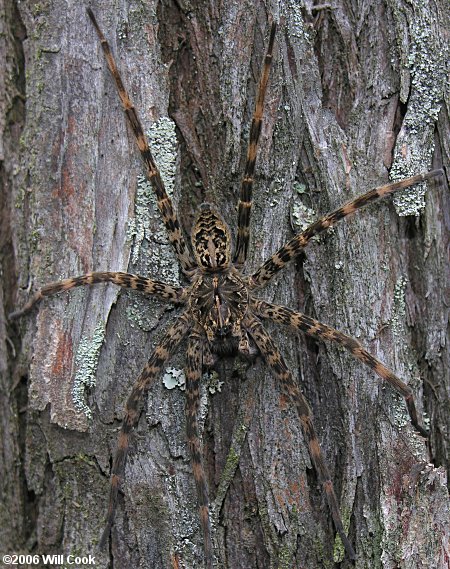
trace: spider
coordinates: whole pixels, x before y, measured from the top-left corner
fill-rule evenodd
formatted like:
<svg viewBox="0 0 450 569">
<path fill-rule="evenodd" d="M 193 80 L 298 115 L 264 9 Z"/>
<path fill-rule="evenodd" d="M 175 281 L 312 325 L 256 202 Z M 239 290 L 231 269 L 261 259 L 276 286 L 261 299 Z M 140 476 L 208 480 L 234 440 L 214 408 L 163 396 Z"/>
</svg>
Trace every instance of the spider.
<svg viewBox="0 0 450 569">
<path fill-rule="evenodd" d="M 165 334 L 138 378 L 126 403 L 125 412 L 112 469 L 109 503 L 106 525 L 100 542 L 104 545 L 108 539 L 114 519 L 120 485 L 124 474 L 131 433 L 138 423 L 145 396 L 169 359 L 184 338 L 189 337 L 186 361 L 186 425 L 188 445 L 191 455 L 204 543 L 206 568 L 212 569 L 214 562 L 207 483 L 202 461 L 202 449 L 198 430 L 199 388 L 203 367 L 210 367 L 218 356 L 225 354 L 249 356 L 252 351 L 258 351 L 279 383 L 283 394 L 296 407 L 313 464 L 327 500 L 335 528 L 341 539 L 350 561 L 356 558 L 352 544 L 345 533 L 336 495 L 313 424 L 310 407 L 296 383 L 279 350 L 263 326 L 262 321 L 267 320 L 301 331 L 314 338 L 339 344 L 388 383 L 404 397 L 412 425 L 422 436 L 427 437 L 427 432 L 419 422 L 412 389 L 383 364 L 362 347 L 357 340 L 303 314 L 256 298 L 254 294 L 303 251 L 311 239 L 368 204 L 397 191 L 440 175 L 442 170 L 436 170 L 373 189 L 321 218 L 296 235 L 267 260 L 251 276 L 243 273 L 249 249 L 252 192 L 256 158 L 275 39 L 276 24 L 272 23 L 251 125 L 245 169 L 238 204 L 238 230 L 236 243 L 233 249 L 230 227 L 213 204 L 203 203 L 196 216 L 191 233 L 191 248 L 187 245 L 179 224 L 177 213 L 165 189 L 136 111 L 125 88 L 109 46 L 92 11 L 88 9 L 88 14 L 97 33 L 126 115 L 135 137 L 167 231 L 188 284 L 180 287 L 137 275 L 120 272 L 95 272 L 51 283 L 43 287 L 19 310 L 9 315 L 12 320 L 28 312 L 45 297 L 80 286 L 109 282 L 124 288 L 134 289 L 183 307 L 182 313 Z"/>
</svg>

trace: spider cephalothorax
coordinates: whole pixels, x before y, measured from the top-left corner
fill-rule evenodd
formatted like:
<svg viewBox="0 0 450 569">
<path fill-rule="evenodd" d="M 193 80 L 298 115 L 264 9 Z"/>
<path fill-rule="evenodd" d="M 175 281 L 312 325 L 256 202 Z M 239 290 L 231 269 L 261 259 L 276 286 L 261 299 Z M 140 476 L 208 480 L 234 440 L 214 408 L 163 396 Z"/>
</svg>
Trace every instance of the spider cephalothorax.
<svg viewBox="0 0 450 569">
<path fill-rule="evenodd" d="M 226 271 L 211 274 L 199 272 L 196 281 L 192 284 L 190 306 L 194 319 L 200 323 L 210 343 L 215 343 L 221 342 L 229 337 L 242 338 L 242 321 L 248 311 L 249 293 L 242 278 L 236 270 L 232 268 Z"/>
<path fill-rule="evenodd" d="M 310 408 L 277 347 L 261 322 L 268 320 L 304 333 L 316 339 L 338 343 L 405 398 L 412 424 L 421 435 L 428 436 L 418 419 L 412 389 L 352 338 L 301 313 L 257 299 L 251 294 L 254 289 L 261 288 L 306 247 L 311 238 L 368 204 L 386 195 L 441 174 L 438 170 L 376 188 L 323 217 L 295 236 L 251 275 L 245 278 L 239 270 L 245 263 L 248 251 L 252 188 L 257 145 L 261 129 L 263 106 L 274 44 L 275 24 L 272 24 L 267 53 L 264 61 L 250 133 L 245 172 L 239 196 L 237 242 L 233 251 L 229 226 L 214 206 L 203 203 L 195 220 L 191 236 L 192 252 L 187 245 L 179 224 L 176 211 L 165 189 L 136 112 L 124 87 L 109 47 L 90 9 L 89 16 L 100 38 L 102 47 L 156 196 L 159 209 L 184 274 L 191 282 L 184 289 L 145 277 L 118 272 L 96 272 L 46 285 L 11 317 L 21 316 L 46 296 L 79 286 L 107 282 L 153 295 L 184 309 L 178 318 L 163 336 L 137 380 L 127 401 L 118 445 L 111 472 L 111 486 L 107 523 L 101 543 L 108 540 L 116 509 L 119 485 L 124 475 L 130 435 L 138 422 L 143 401 L 151 386 L 183 339 L 189 336 L 186 363 L 186 428 L 199 504 L 200 519 L 204 537 L 206 567 L 211 569 L 215 563 L 209 516 L 209 503 L 206 478 L 202 463 L 202 452 L 196 417 L 199 404 L 199 387 L 203 366 L 209 365 L 213 354 L 250 353 L 249 345 L 256 347 L 280 385 L 280 389 L 296 408 L 313 464 L 327 500 L 335 527 L 342 540 L 349 558 L 355 559 L 353 547 L 346 535 L 339 511 L 339 503 L 314 429 Z"/>
</svg>

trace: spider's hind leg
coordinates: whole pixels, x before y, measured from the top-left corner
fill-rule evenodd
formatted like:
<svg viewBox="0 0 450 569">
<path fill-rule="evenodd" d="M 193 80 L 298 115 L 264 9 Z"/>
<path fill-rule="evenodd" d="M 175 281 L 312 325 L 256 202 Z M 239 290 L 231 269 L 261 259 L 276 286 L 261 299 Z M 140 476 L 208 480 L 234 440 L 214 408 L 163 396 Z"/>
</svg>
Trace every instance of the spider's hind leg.
<svg viewBox="0 0 450 569">
<path fill-rule="evenodd" d="M 111 472 L 111 482 L 108 511 L 105 528 L 100 541 L 100 549 L 104 548 L 109 536 L 114 520 L 120 484 L 124 476 L 130 437 L 139 420 L 144 399 L 152 383 L 159 374 L 170 356 L 190 329 L 190 324 L 186 314 L 182 314 L 165 334 L 155 349 L 136 382 L 126 404 L 124 417 Z"/>
<path fill-rule="evenodd" d="M 186 423 L 187 439 L 191 455 L 194 477 L 196 486 L 201 527 L 203 532 L 206 564 L 207 569 L 213 569 L 213 547 L 211 535 L 211 529 L 208 492 L 207 483 L 202 460 L 202 450 L 198 430 L 197 415 L 199 407 L 200 395 L 200 383 L 202 372 L 202 356 L 203 346 L 205 342 L 204 338 L 194 332 L 190 337 L 188 346 L 186 364 Z"/>
<path fill-rule="evenodd" d="M 352 545 L 346 535 L 339 509 L 338 502 L 331 479 L 312 421 L 312 414 L 308 402 L 295 382 L 292 375 L 278 349 L 258 319 L 250 315 L 245 322 L 246 327 L 257 346 L 275 378 L 280 381 L 282 390 L 286 397 L 296 406 L 305 439 L 308 445 L 309 453 L 316 472 L 325 494 L 332 516 L 334 525 L 343 543 L 349 559 L 355 560 L 356 556 Z"/>
<path fill-rule="evenodd" d="M 277 323 L 289 326 L 322 341 L 333 341 L 344 347 L 357 359 L 369 367 L 381 378 L 389 383 L 398 393 L 404 397 L 412 425 L 421 435 L 427 438 L 429 434 L 419 422 L 414 398 L 413 390 L 380 361 L 363 348 L 357 340 L 325 324 L 319 322 L 299 312 L 294 311 L 285 307 L 258 300 L 253 300 L 253 308 L 256 314 L 264 318 L 268 318 Z"/>
</svg>

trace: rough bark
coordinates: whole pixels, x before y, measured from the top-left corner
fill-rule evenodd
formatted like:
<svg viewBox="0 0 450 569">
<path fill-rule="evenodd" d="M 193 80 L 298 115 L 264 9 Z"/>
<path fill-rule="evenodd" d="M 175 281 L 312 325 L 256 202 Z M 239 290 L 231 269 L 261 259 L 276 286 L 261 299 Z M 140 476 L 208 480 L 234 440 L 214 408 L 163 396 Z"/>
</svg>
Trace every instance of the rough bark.
<svg viewBox="0 0 450 569">
<path fill-rule="evenodd" d="M 96 567 L 202 568 L 203 558 L 194 484 L 184 434 L 184 393 L 167 387 L 183 364 L 183 346 L 162 379 L 153 386 L 135 437 L 109 551 L 96 551 L 107 500 L 110 464 L 127 394 L 159 336 L 177 314 L 158 301 L 101 286 L 51 298 L 16 325 L 7 324 L 4 316 L 44 283 L 93 270 L 127 270 L 177 283 L 181 276 L 150 193 L 142 178 L 143 169 L 83 3 L 2 0 L 1 7 L 2 114 L 1 221 L 2 298 L 0 320 L 1 422 L 1 552 L 96 554 Z M 449 164 L 449 92 L 444 90 L 450 20 L 448 0 L 426 1 L 335 2 L 315 10 L 311 3 L 229 2 L 99 2 L 92 6 L 115 53 L 128 88 L 151 139 L 158 164 L 174 194 L 186 232 L 201 201 L 215 201 L 235 230 L 237 199 L 257 81 L 271 16 L 281 21 L 265 112 L 255 187 L 250 272 L 288 239 L 303 224 L 395 175 L 404 176 Z M 428 187 L 425 207 L 419 216 L 399 217 L 390 199 L 370 207 L 309 246 L 304 257 L 281 273 L 260 296 L 304 312 L 355 337 L 413 387 L 431 433 L 429 445 L 412 431 L 402 399 L 342 350 L 269 326 L 309 401 L 360 568 L 448 568 L 448 496 L 450 372 L 448 310 L 450 300 L 448 187 L 443 180 Z M 304 443 L 297 417 L 259 359 L 253 365 L 226 359 L 219 368 L 219 389 L 206 380 L 201 412 L 205 460 L 215 513 L 215 537 L 220 567 L 291 568 L 347 567 Z"/>
</svg>

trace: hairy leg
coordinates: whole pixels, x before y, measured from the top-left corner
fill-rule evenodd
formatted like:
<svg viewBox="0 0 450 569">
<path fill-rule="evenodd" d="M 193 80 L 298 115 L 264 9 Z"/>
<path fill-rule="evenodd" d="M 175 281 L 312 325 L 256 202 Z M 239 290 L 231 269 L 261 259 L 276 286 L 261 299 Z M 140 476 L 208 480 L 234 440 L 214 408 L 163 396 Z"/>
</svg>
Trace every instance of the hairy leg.
<svg viewBox="0 0 450 569">
<path fill-rule="evenodd" d="M 250 220 L 252 201 L 252 189 L 254 178 L 255 165 L 259 139 L 261 131 L 264 102 L 272 60 L 272 56 L 276 27 L 275 21 L 273 22 L 271 28 L 269 43 L 260 79 L 254 112 L 251 125 L 244 176 L 242 181 L 238 206 L 238 229 L 236 246 L 234 256 L 234 264 L 239 267 L 243 265 L 246 259 L 248 250 L 250 233 Z"/>
<path fill-rule="evenodd" d="M 185 274 L 189 275 L 196 266 L 184 239 L 176 213 L 171 200 L 166 191 L 158 169 L 155 162 L 135 108 L 125 88 L 109 45 L 101 30 L 91 9 L 87 7 L 87 12 L 96 30 L 110 71 L 115 83 L 125 113 L 130 124 L 147 171 L 147 176 L 157 197 L 157 204 L 160 211 L 171 242 Z"/>
<path fill-rule="evenodd" d="M 190 329 L 190 325 L 186 314 L 182 314 L 165 334 L 154 351 L 135 384 L 125 406 L 125 413 L 111 472 L 111 481 L 109 503 L 105 529 L 100 540 L 100 548 L 104 547 L 108 539 L 114 520 L 120 483 L 124 476 L 126 462 L 129 446 L 129 441 L 131 433 L 138 423 L 144 399 L 151 385 L 160 372 L 170 356 Z"/>
<path fill-rule="evenodd" d="M 202 373 L 202 346 L 205 339 L 193 331 L 190 337 L 188 346 L 186 364 L 186 423 L 187 439 L 191 457 L 198 501 L 200 520 L 204 538 L 205 555 L 206 565 L 207 569 L 212 569 L 213 565 L 213 548 L 211 534 L 211 528 L 209 506 L 208 488 L 202 460 L 202 447 L 199 436 L 198 429 L 197 416 L 199 405 L 200 384 Z"/>
<path fill-rule="evenodd" d="M 254 289 L 264 286 L 274 275 L 282 269 L 300 253 L 314 236 L 319 234 L 331 227 L 341 220 L 367 205 L 383 197 L 409 187 L 413 185 L 443 175 L 443 170 L 435 170 L 428 173 L 420 174 L 416 176 L 376 188 L 360 196 L 334 211 L 322 217 L 313 223 L 306 229 L 294 237 L 266 261 L 249 279 L 249 288 Z"/>
<path fill-rule="evenodd" d="M 320 340 L 333 341 L 341 345 L 360 361 L 371 368 L 377 375 L 387 382 L 400 394 L 404 397 L 412 424 L 417 431 L 424 437 L 428 437 L 428 433 L 419 423 L 412 389 L 399 378 L 381 362 L 362 347 L 357 340 L 301 313 L 292 310 L 285 307 L 258 300 L 252 300 L 252 309 L 260 317 L 269 319 L 274 322 L 292 327 Z"/>
<path fill-rule="evenodd" d="M 339 509 L 338 502 L 331 479 L 312 421 L 312 414 L 307 401 L 292 376 L 278 349 L 258 319 L 253 316 L 248 316 L 244 324 L 246 328 L 254 340 L 271 371 L 275 378 L 280 381 L 282 391 L 289 400 L 296 406 L 313 465 L 326 496 L 335 527 L 343 543 L 348 556 L 351 560 L 355 560 L 355 553 L 352 546 L 345 533 Z"/>
<path fill-rule="evenodd" d="M 45 297 L 75 288 L 80 286 L 91 285 L 104 282 L 108 282 L 113 283 L 122 287 L 141 291 L 147 294 L 154 295 L 164 300 L 176 303 L 183 302 L 184 289 L 151 279 L 132 274 L 121 272 L 92 272 L 84 275 L 50 283 L 46 285 L 36 292 L 30 300 L 26 303 L 22 309 L 9 314 L 9 319 L 12 320 L 16 319 L 28 312 Z"/>
</svg>

